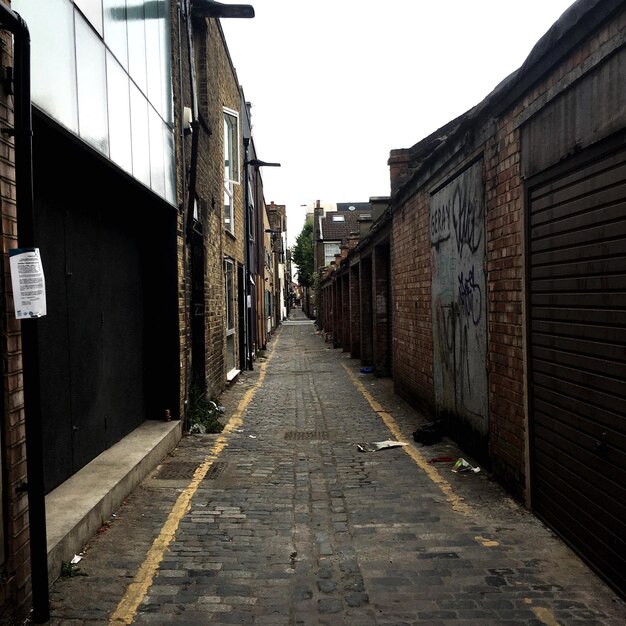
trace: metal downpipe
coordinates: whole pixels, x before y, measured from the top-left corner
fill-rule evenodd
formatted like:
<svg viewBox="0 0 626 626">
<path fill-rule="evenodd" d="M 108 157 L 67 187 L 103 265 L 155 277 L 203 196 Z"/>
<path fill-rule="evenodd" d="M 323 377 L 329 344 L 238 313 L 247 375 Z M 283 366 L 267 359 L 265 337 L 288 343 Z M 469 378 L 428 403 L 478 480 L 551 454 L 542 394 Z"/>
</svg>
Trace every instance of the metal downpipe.
<svg viewBox="0 0 626 626">
<path fill-rule="evenodd" d="M 28 494 L 29 512 L 30 552 L 33 617 L 34 623 L 46 623 L 49 619 L 49 590 L 44 483 L 42 421 L 39 372 L 38 319 L 21 321 L 22 346 L 24 381 L 24 396 L 28 482 L 25 488 Z M 15 140 L 18 236 L 19 247 L 35 247 L 35 219 L 33 185 L 32 116 L 30 79 L 30 35 L 25 20 L 0 2 L 0 24 L 14 34 L 15 93 L 14 130 Z"/>
</svg>

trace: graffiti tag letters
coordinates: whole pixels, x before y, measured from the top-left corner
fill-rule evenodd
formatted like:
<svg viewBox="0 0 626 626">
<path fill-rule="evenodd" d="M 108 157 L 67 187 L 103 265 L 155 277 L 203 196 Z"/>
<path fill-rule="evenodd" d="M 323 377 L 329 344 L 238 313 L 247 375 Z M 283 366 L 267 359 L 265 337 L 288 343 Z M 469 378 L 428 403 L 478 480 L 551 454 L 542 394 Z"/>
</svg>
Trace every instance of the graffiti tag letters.
<svg viewBox="0 0 626 626">
<path fill-rule="evenodd" d="M 450 236 L 451 207 L 447 204 L 442 204 L 441 206 L 431 208 L 430 223 L 430 237 L 431 245 L 436 245 L 441 242 L 447 240 Z"/>
<path fill-rule="evenodd" d="M 475 280 L 475 269 L 473 265 L 466 277 L 462 271 L 458 277 L 458 302 L 460 314 L 464 314 L 467 318 L 472 320 L 474 325 L 479 325 L 482 315 L 482 293 L 480 287 Z"/>
<path fill-rule="evenodd" d="M 458 254 L 462 254 L 463 246 L 467 246 L 472 254 L 476 253 L 481 242 L 482 236 L 482 222 L 481 207 L 477 202 L 470 198 L 467 189 L 462 195 L 459 186 L 455 190 L 453 204 L 454 209 L 452 217 L 454 225 Z"/>
</svg>

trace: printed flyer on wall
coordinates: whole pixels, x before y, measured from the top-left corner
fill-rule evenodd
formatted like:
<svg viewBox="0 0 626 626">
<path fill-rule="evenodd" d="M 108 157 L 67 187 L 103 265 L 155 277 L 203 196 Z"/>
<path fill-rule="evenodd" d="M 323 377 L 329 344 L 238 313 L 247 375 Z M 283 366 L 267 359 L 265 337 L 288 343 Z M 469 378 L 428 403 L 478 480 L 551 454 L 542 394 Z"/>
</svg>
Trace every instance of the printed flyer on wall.
<svg viewBox="0 0 626 626">
<path fill-rule="evenodd" d="M 11 277 L 14 298 L 15 314 L 17 319 L 38 318 L 47 315 L 45 281 L 39 248 L 22 248 L 9 250 Z"/>
</svg>

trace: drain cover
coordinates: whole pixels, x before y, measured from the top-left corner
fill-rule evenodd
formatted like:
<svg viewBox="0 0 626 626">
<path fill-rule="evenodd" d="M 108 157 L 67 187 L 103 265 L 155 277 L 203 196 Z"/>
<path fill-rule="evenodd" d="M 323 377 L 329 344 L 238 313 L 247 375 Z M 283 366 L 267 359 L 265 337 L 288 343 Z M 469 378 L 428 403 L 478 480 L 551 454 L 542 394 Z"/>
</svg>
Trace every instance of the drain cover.
<svg viewBox="0 0 626 626">
<path fill-rule="evenodd" d="M 306 440 L 329 440 L 329 431 L 287 431 L 285 434 L 284 439 L 287 440 L 299 441 Z"/>
<path fill-rule="evenodd" d="M 155 477 L 156 479 L 169 480 L 174 480 L 191 479 L 198 466 L 198 463 L 190 462 L 183 462 L 175 460 L 163 464 L 159 472 Z"/>
<path fill-rule="evenodd" d="M 212 463 L 207 472 L 205 476 L 204 480 L 215 480 L 221 477 L 226 467 L 227 463 L 217 461 Z"/>
</svg>

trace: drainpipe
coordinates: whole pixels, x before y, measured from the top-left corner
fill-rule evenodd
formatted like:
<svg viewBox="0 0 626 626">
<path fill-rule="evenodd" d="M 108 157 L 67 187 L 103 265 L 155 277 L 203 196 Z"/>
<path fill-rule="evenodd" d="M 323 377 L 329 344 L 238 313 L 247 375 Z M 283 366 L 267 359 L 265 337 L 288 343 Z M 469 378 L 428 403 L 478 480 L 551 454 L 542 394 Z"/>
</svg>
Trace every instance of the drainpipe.
<svg viewBox="0 0 626 626">
<path fill-rule="evenodd" d="M 183 301 L 185 332 L 185 342 L 183 346 L 183 351 L 185 367 L 185 385 L 183 399 L 183 413 L 180 417 L 183 423 L 183 430 L 189 430 L 188 416 L 189 406 L 189 380 L 187 376 L 191 376 L 191 369 L 187 367 L 189 360 L 190 309 L 191 305 L 187 303 L 187 293 L 189 284 L 188 267 L 188 258 L 189 253 L 187 245 L 191 240 L 191 231 L 188 232 L 187 221 L 190 213 L 193 219 L 193 202 L 190 202 L 187 190 L 187 185 L 183 184 L 181 215 L 183 230 L 183 245 L 182 249 L 183 261 Z M 180 146 L 182 179 L 186 183 L 187 179 L 187 161 L 185 157 L 185 98 L 183 86 L 183 48 L 181 32 L 184 20 L 189 44 L 189 1 L 184 4 L 180 1 L 177 7 L 178 29 L 178 73 L 180 104 L 179 102 L 180 124 Z M 190 80 L 193 86 L 193 76 L 190 75 Z M 188 51 L 190 62 L 191 60 L 191 51 Z"/>
<path fill-rule="evenodd" d="M 244 194 L 245 216 L 244 222 L 245 226 L 245 255 L 246 267 L 244 279 L 245 280 L 246 310 L 245 318 L 246 322 L 246 344 L 245 348 L 246 354 L 246 369 L 253 370 L 252 348 L 253 344 L 252 306 L 251 281 L 251 242 L 250 231 L 251 227 L 249 206 L 250 202 L 249 173 L 249 168 L 248 155 L 250 138 L 243 138 L 244 150 Z"/>
<path fill-rule="evenodd" d="M 197 95 L 197 89 L 191 18 L 189 0 L 186 1 L 186 24 L 188 51 L 188 55 L 190 86 L 190 93 L 192 108 L 192 114 L 191 129 L 192 137 L 191 154 L 189 168 L 189 175 L 187 203 L 186 241 L 189 245 L 192 239 L 195 199 L 195 194 L 197 175 L 197 164 L 199 141 L 199 132 L 200 128 L 199 119 L 199 111 Z"/>
<path fill-rule="evenodd" d="M 27 491 L 29 512 L 30 554 L 33 615 L 34 623 L 41 624 L 49 620 L 48 564 L 46 531 L 42 423 L 39 373 L 38 320 L 21 320 L 21 330 L 24 380 L 24 400 L 28 483 L 18 488 L 19 492 Z M 1 131 L 15 136 L 15 157 L 17 201 L 18 237 L 19 247 L 35 247 L 35 223 L 33 185 L 31 92 L 30 87 L 30 35 L 25 21 L 0 1 L 0 25 L 14 35 L 15 94 L 14 129 L 3 129 Z"/>
</svg>

